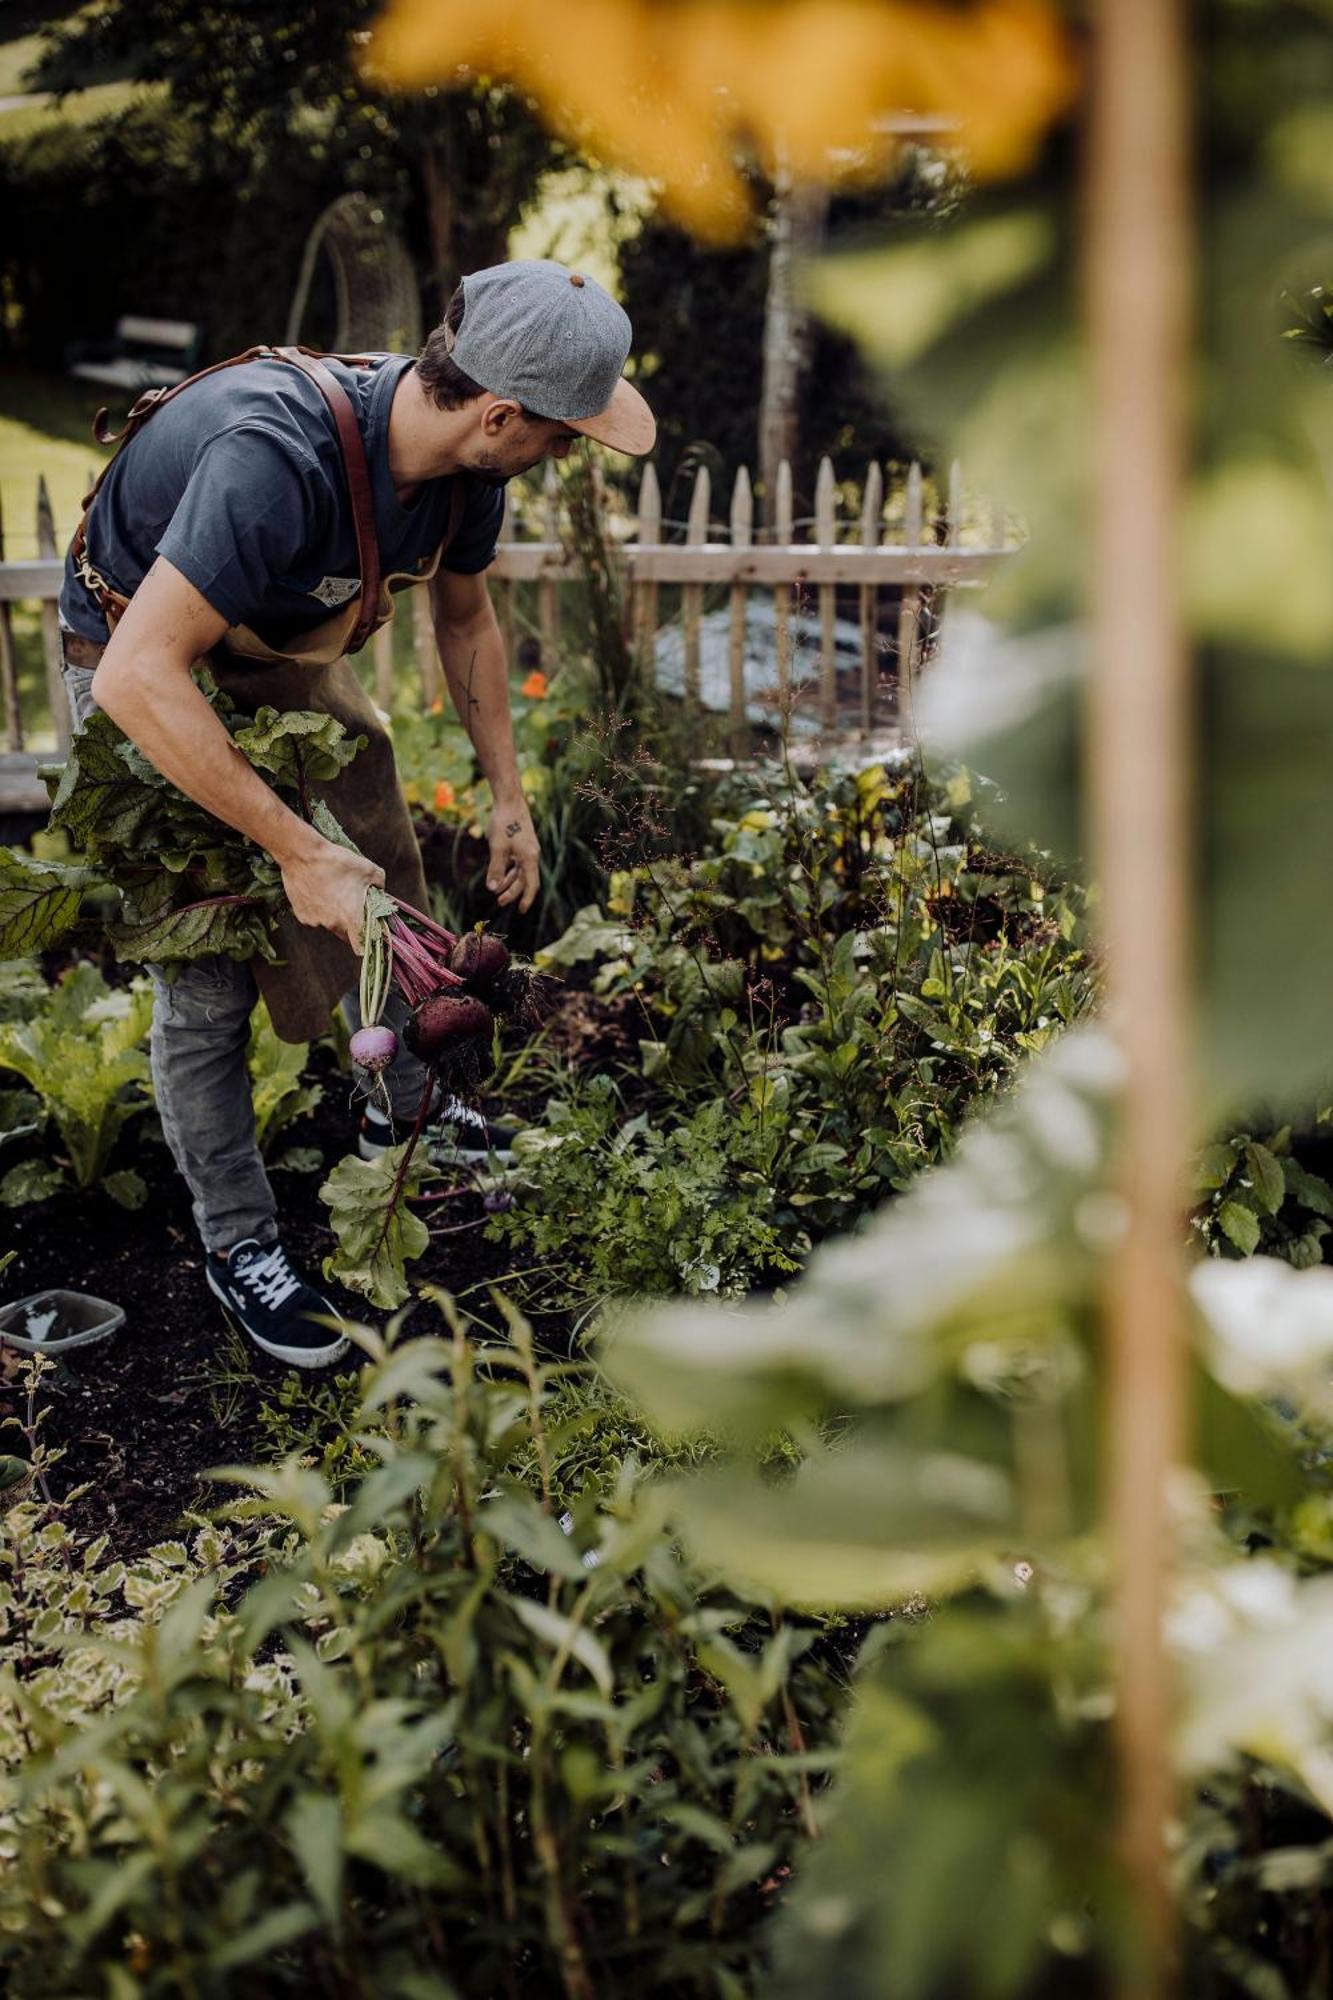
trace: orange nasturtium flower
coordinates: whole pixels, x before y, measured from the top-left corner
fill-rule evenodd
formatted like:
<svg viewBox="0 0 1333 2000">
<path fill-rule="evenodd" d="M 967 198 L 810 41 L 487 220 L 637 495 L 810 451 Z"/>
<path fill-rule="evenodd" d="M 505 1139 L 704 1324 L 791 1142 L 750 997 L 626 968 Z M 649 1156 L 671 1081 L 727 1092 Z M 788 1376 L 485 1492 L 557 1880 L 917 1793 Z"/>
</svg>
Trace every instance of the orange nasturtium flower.
<svg viewBox="0 0 1333 2000">
<path fill-rule="evenodd" d="M 541 670 L 532 670 L 521 685 L 521 694 L 530 699 L 542 699 L 546 697 L 548 690 L 546 675 Z"/>
<path fill-rule="evenodd" d="M 455 794 L 454 789 L 448 781 L 441 780 L 436 783 L 433 796 L 434 809 L 438 812 L 443 812 L 455 804 Z"/>
<path fill-rule="evenodd" d="M 443 714 L 444 710 L 444 703 L 442 697 L 430 703 L 429 713 L 434 716 Z"/>
<path fill-rule="evenodd" d="M 984 176 L 1022 170 L 1045 129 L 1073 100 L 1076 66 L 1056 0 L 559 0 L 488 0 L 389 0 L 365 59 L 376 80 L 407 88 L 446 85 L 477 75 L 506 79 L 536 100 L 548 124 L 584 150 L 660 184 L 664 205 L 702 238 L 735 241 L 749 222 L 748 194 L 735 160 L 737 140 L 749 140 L 767 167 L 820 183 L 881 177 L 896 140 L 884 125 L 889 114 L 908 112 L 955 121 L 974 171 Z"/>
</svg>

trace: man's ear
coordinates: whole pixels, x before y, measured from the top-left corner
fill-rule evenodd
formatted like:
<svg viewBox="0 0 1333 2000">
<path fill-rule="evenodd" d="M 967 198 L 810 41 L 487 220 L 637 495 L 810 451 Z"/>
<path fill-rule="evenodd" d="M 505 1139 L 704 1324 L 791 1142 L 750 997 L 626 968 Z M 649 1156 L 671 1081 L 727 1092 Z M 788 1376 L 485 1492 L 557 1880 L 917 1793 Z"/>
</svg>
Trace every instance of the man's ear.
<svg viewBox="0 0 1333 2000">
<path fill-rule="evenodd" d="M 497 435 L 522 414 L 521 405 L 512 399 L 497 398 L 490 401 L 483 410 L 482 425 L 484 433 L 489 436 Z"/>
</svg>

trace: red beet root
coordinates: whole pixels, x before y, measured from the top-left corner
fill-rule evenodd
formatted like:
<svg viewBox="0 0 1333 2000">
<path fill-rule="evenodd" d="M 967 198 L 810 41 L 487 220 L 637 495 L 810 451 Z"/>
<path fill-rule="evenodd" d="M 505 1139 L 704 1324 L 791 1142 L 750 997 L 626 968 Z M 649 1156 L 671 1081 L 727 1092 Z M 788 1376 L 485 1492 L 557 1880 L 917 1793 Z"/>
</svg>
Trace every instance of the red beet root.
<svg viewBox="0 0 1333 2000">
<path fill-rule="evenodd" d="M 493 1015 L 484 1002 L 474 996 L 449 992 L 436 995 L 424 1002 L 412 1017 L 411 1027 L 415 1052 L 426 1059 L 457 1041 L 482 1038 L 489 1040 L 493 1029 Z"/>
<path fill-rule="evenodd" d="M 449 954 L 449 968 L 464 979 L 472 991 L 488 999 L 510 964 L 510 955 L 503 941 L 495 934 L 473 930 L 460 936 Z"/>
<path fill-rule="evenodd" d="M 490 1068 L 494 1017 L 483 1001 L 466 993 L 446 992 L 434 995 L 417 1008 L 405 1031 L 409 1047 L 425 1062 L 441 1083 L 463 1096 L 475 1092 Z"/>
</svg>

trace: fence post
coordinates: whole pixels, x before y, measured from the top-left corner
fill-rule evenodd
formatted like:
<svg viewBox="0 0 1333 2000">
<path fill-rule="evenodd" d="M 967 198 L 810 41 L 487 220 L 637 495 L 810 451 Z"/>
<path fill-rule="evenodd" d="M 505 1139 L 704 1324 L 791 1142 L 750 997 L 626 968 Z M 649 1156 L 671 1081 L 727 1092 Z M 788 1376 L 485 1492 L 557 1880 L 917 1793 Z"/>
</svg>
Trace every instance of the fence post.
<svg viewBox="0 0 1333 2000">
<path fill-rule="evenodd" d="M 951 462 L 946 506 L 945 533 L 945 547 L 956 548 L 961 547 L 962 537 L 964 496 L 961 466 L 958 460 Z"/>
<path fill-rule="evenodd" d="M 71 739 L 71 722 L 64 691 L 62 656 L 57 607 L 55 600 L 43 600 L 39 607 L 48 696 L 58 749 L 62 756 L 68 752 Z M 58 552 L 52 507 L 44 475 L 39 474 L 37 491 L 36 524 L 38 558 L 57 559 Z"/>
<path fill-rule="evenodd" d="M 555 672 L 559 627 L 559 585 L 554 577 L 543 573 L 537 585 L 542 669 L 549 676 Z M 559 503 L 560 489 L 559 478 L 553 461 L 548 461 L 543 483 L 542 538 L 546 543 L 557 544 L 560 538 Z"/>
<path fill-rule="evenodd" d="M 836 730 L 838 720 L 835 634 L 836 586 L 822 583 L 818 588 L 820 627 L 820 712 L 823 729 L 832 732 Z M 816 485 L 816 541 L 821 548 L 833 547 L 836 537 L 836 489 L 831 459 L 827 455 L 821 460 Z"/>
<path fill-rule="evenodd" d="M 392 713 L 394 697 L 394 621 L 390 619 L 375 631 L 372 642 L 374 671 L 375 701 L 380 710 L 387 715 Z"/>
<path fill-rule="evenodd" d="M 791 586 L 784 583 L 777 586 L 774 593 L 775 626 L 779 704 L 785 719 L 790 697 L 791 669 L 791 631 L 790 618 L 793 594 Z M 793 542 L 793 484 L 790 462 L 784 459 L 779 466 L 776 483 L 774 518 L 777 544 L 788 548 Z"/>
<path fill-rule="evenodd" d="M 515 630 L 514 585 L 511 579 L 498 578 L 490 586 L 496 600 L 497 620 L 501 632 L 507 669 L 512 672 L 515 664 Z M 513 499 L 511 490 L 507 485 L 504 489 L 504 503 L 501 523 L 497 541 L 500 548 L 510 545 L 515 541 Z M 437 697 L 432 689 L 428 699 L 432 700 Z"/>
<path fill-rule="evenodd" d="M 878 589 L 872 584 L 866 584 L 860 590 L 860 617 L 862 654 L 861 677 L 860 726 L 863 738 L 869 738 L 873 730 L 877 668 Z M 879 543 L 883 502 L 883 478 L 879 462 L 872 462 L 867 475 L 862 505 L 861 536 L 863 548 L 874 549 Z"/>
<path fill-rule="evenodd" d="M 704 586 L 695 582 L 688 582 L 682 586 L 682 612 L 684 643 L 684 690 L 687 709 L 697 715 L 700 699 L 700 629 Z M 710 474 L 706 464 L 701 464 L 697 471 L 690 503 L 686 539 L 689 546 L 700 546 L 707 541 L 710 509 Z"/>
<path fill-rule="evenodd" d="M 749 730 L 746 705 L 745 664 L 746 613 L 748 592 L 744 582 L 733 581 L 730 592 L 729 665 L 729 689 L 731 752 L 736 761 L 744 760 L 749 750 Z M 738 470 L 733 489 L 730 518 L 732 548 L 749 548 L 752 542 L 753 514 L 752 488 L 747 468 L 742 465 Z"/>
<path fill-rule="evenodd" d="M 413 622 L 413 648 L 417 679 L 424 707 L 428 711 L 438 702 L 445 700 L 446 687 L 434 631 L 431 590 L 428 582 L 412 587 L 410 593 Z"/>
<path fill-rule="evenodd" d="M 18 690 L 16 656 L 14 648 L 10 605 L 4 601 L 0 606 L 0 678 L 3 688 L 7 749 L 12 753 L 21 753 L 24 747 L 24 737 Z M 0 501 L 0 562 L 4 561 L 4 534 L 3 507 Z"/>
<path fill-rule="evenodd" d="M 900 728 L 910 729 L 912 725 L 917 643 L 920 619 L 921 592 L 918 586 L 908 585 L 903 589 L 899 612 L 897 655 L 897 715 Z M 923 477 L 920 463 L 914 460 L 909 471 L 904 504 L 903 545 L 908 551 L 921 547 L 924 522 Z"/>
<path fill-rule="evenodd" d="M 632 615 L 639 661 L 638 672 L 650 685 L 654 677 L 655 645 L 658 617 L 658 587 L 656 581 L 635 575 L 631 560 Z M 654 464 L 648 462 L 643 470 L 638 503 L 637 547 L 645 548 L 661 544 L 661 500 L 660 487 Z"/>
</svg>

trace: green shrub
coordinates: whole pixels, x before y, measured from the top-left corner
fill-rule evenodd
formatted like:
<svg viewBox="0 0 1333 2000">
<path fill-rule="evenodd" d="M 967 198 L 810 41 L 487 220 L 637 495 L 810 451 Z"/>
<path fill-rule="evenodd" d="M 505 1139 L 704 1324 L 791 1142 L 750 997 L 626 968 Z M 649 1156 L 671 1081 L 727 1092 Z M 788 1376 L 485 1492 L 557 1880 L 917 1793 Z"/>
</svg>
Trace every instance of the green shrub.
<svg viewBox="0 0 1333 2000">
<path fill-rule="evenodd" d="M 587 906 L 540 962 L 589 977 L 594 994 L 637 1011 L 639 1073 L 558 1083 L 541 1121 L 521 1138 L 515 1206 L 490 1229 L 531 1248 L 549 1285 L 570 1293 L 739 1293 L 793 1272 L 820 1237 L 845 1227 L 948 1152 L 961 1116 L 1091 1006 L 1094 992 L 1076 891 L 1044 881 L 1037 864 L 993 855 L 967 832 L 965 783 L 948 793 L 927 785 L 912 763 L 891 771 L 879 763 L 802 782 L 790 770 L 740 774 L 718 793 L 710 850 L 693 860 L 652 862 L 614 876 L 607 907 Z"/>
<path fill-rule="evenodd" d="M 664 1535 L 664 1497 L 626 1463 L 609 1491 L 591 1484 L 567 1501 L 552 1489 L 545 1409 L 569 1371 L 538 1366 L 519 1322 L 511 1345 L 475 1347 L 457 1324 L 451 1341 L 419 1339 L 385 1352 L 365 1381 L 361 1421 L 376 1466 L 337 1503 L 324 1477 L 299 1461 L 234 1476 L 247 1491 L 216 1526 L 199 1523 L 130 1566 L 67 1530 L 56 1507 L 30 1501 L 10 1510 L 0 1575 L 0 1968 L 26 2000 L 94 1990 L 124 1996 L 228 1995 L 241 1978 L 266 1995 L 647 1993 L 734 1996 L 758 1987 L 762 1927 L 815 1820 L 841 1694 L 841 1669 L 820 1660 L 815 1630 L 692 1579 Z"/>
</svg>

